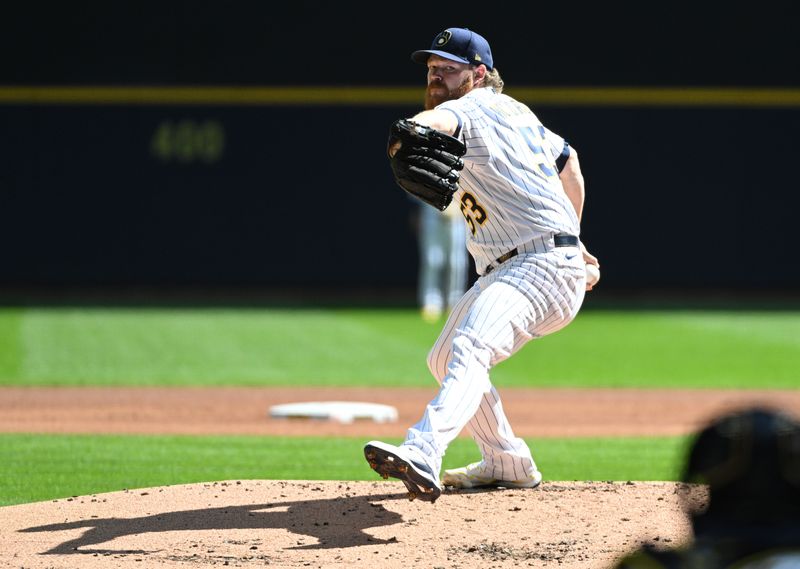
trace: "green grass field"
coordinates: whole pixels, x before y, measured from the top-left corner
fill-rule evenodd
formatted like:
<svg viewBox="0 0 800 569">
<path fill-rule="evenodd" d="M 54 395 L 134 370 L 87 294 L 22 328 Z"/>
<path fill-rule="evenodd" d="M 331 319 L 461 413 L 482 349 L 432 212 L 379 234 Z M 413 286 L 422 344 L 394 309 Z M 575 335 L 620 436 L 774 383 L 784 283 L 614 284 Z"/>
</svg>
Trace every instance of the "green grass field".
<svg viewBox="0 0 800 569">
<path fill-rule="evenodd" d="M 3 464 L 0 482 L 0 506 L 109 491 L 198 482 L 257 479 L 346 480 L 381 480 L 363 461 L 364 439 L 271 438 L 255 437 L 32 435 L 0 434 L 0 460 Z M 548 480 L 677 480 L 687 438 L 679 437 L 666 438 L 570 439 L 527 440 Z M 474 443 L 470 439 L 459 438 L 450 447 L 444 461 L 444 468 L 460 466 L 480 458 Z M 398 445 L 401 439 L 386 439 Z"/>
<path fill-rule="evenodd" d="M 29 386 L 88 385 L 431 386 L 424 358 L 441 327 L 424 323 L 414 309 L 135 308 L 0 308 L 0 385 Z M 521 352 L 492 371 L 498 387 L 625 387 L 797 389 L 800 385 L 800 311 L 638 311 L 586 310 L 564 331 L 528 344 Z M 296 439 L 253 437 L 177 437 L 32 435 L 1 434 L 0 445 L 0 505 L 148 486 L 231 479 L 376 479 L 362 463 L 362 439 Z M 528 440 L 548 480 L 675 480 L 681 467 L 686 438 L 558 439 Z M 447 452 L 445 468 L 478 459 L 473 442 L 459 438 Z M 322 456 L 329 468 L 323 473 L 315 466 Z"/>
<path fill-rule="evenodd" d="M 424 359 L 441 326 L 423 323 L 415 310 L 323 309 L 306 310 L 252 309 L 156 309 L 16 308 L 0 310 L 0 385 L 236 385 L 431 386 Z M 584 311 L 564 330 L 526 345 L 520 352 L 493 370 L 493 378 L 499 386 L 723 388 L 798 388 L 800 380 L 800 312 L 643 311 Z"/>
</svg>

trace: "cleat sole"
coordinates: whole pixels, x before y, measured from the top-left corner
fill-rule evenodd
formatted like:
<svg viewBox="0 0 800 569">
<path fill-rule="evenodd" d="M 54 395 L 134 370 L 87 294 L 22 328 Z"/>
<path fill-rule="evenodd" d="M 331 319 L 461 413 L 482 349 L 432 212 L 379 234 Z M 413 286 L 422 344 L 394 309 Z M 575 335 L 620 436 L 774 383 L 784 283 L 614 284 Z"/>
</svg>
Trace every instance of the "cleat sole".
<svg viewBox="0 0 800 569">
<path fill-rule="evenodd" d="M 441 488 L 432 485 L 431 481 L 418 471 L 416 467 L 407 462 L 401 457 L 394 454 L 390 450 L 368 444 L 364 451 L 370 467 L 384 479 L 391 477 L 401 480 L 407 488 L 409 500 L 413 501 L 418 498 L 422 501 L 435 502 L 441 494 Z"/>
</svg>

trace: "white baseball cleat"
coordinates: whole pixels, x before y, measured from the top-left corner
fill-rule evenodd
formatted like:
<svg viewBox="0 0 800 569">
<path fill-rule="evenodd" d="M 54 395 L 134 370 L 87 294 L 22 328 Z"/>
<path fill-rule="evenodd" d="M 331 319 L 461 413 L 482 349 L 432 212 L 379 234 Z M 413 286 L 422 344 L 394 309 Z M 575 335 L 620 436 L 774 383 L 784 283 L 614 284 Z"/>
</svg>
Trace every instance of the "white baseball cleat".
<svg viewBox="0 0 800 569">
<path fill-rule="evenodd" d="M 371 468 L 385 479 L 391 476 L 402 481 L 408 490 L 410 500 L 417 498 L 426 501 L 435 502 L 441 494 L 442 488 L 436 476 L 433 475 L 427 465 L 413 459 L 405 449 L 379 441 L 370 441 L 364 448 L 365 457 Z"/>
<path fill-rule="evenodd" d="M 537 471 L 519 480 L 503 480 L 495 478 L 487 474 L 483 461 L 470 464 L 468 466 L 444 471 L 442 481 L 445 486 L 468 489 L 469 488 L 501 487 L 508 488 L 535 488 L 541 483 L 542 479 L 541 473 Z"/>
</svg>

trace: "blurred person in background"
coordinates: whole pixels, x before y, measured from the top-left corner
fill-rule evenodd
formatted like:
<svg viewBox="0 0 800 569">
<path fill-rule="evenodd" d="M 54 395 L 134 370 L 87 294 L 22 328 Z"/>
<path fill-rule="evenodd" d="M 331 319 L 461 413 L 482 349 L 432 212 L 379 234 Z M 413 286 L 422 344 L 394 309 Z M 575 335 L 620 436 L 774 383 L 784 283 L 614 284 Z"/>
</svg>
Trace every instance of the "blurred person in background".
<svg viewBox="0 0 800 569">
<path fill-rule="evenodd" d="M 419 270 L 418 279 L 418 298 L 423 319 L 428 322 L 437 322 L 443 315 L 448 314 L 467 289 L 469 264 L 466 246 L 466 224 L 458 203 L 454 201 L 443 213 L 425 204 L 419 204 L 418 209 Z"/>
</svg>

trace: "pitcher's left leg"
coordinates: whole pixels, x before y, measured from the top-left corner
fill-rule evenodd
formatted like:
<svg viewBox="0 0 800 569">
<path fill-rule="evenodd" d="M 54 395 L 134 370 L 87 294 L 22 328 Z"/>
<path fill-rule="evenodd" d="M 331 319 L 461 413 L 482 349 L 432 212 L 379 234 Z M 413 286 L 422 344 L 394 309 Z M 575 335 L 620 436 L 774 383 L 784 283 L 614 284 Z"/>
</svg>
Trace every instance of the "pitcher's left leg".
<svg viewBox="0 0 800 569">
<path fill-rule="evenodd" d="M 532 255 L 519 258 L 501 268 L 497 278 L 519 290 L 530 300 L 531 311 L 524 322 L 520 322 L 516 329 L 512 354 L 522 348 L 529 341 L 552 333 L 566 326 L 574 317 L 582 303 L 584 295 L 582 273 L 578 267 L 566 267 L 560 264 L 562 252 L 557 250 L 546 255 Z M 474 471 L 476 477 L 488 481 L 491 486 L 491 480 L 517 482 L 527 486 L 537 484 L 541 477 L 527 445 L 522 439 L 515 437 L 499 398 L 490 393 L 483 400 L 478 411 L 469 423 L 469 427 L 481 449 L 483 460 L 473 468 L 467 467 L 467 473 Z M 448 484 L 448 471 L 443 479 Z M 572 257 L 581 252 L 576 248 Z M 511 354 L 499 354 L 505 358 Z M 455 472 L 459 477 L 465 473 Z"/>
<path fill-rule="evenodd" d="M 493 389 L 489 379 L 489 370 L 491 366 L 509 356 L 514 349 L 516 335 L 530 318 L 531 306 L 527 297 L 510 284 L 486 279 L 487 287 L 479 292 L 464 317 L 453 330 L 452 351 L 445 378 L 437 395 L 428 405 L 421 420 L 408 431 L 404 446 L 415 447 L 418 453 L 424 456 L 435 472 L 439 472 L 443 455 L 448 445 L 470 421 L 478 410 L 484 398 L 492 394 Z"/>
</svg>

